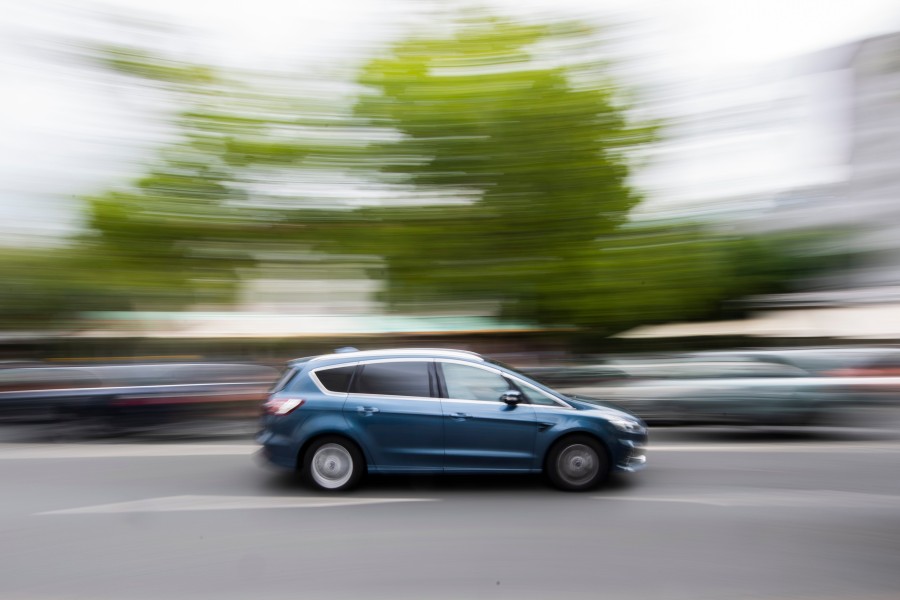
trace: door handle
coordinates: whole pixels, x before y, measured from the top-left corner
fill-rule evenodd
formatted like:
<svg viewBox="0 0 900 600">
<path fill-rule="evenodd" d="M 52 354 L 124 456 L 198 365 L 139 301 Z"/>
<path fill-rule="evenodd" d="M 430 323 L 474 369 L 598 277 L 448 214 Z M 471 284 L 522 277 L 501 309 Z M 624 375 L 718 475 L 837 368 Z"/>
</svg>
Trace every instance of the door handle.
<svg viewBox="0 0 900 600">
<path fill-rule="evenodd" d="M 448 416 L 456 420 L 464 420 L 468 418 L 472 418 L 472 415 L 465 413 L 460 412 L 456 412 L 454 413 L 450 413 Z"/>
<path fill-rule="evenodd" d="M 357 412 L 364 415 L 369 416 L 375 413 L 380 412 L 380 409 L 376 407 L 369 407 L 357 406 Z"/>
</svg>

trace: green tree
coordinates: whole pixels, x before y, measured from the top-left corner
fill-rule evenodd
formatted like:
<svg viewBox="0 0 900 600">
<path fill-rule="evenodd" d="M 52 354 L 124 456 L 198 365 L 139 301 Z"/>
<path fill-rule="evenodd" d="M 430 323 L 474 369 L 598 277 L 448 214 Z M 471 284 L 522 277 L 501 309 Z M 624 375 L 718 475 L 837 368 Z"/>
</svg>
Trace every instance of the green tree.
<svg viewBox="0 0 900 600">
<path fill-rule="evenodd" d="M 115 291 L 104 285 L 97 285 L 96 271 L 91 267 L 99 266 L 87 259 L 80 248 L 31 248 L 27 249 L 3 249 L 0 253 L 0 279 L 5 283 L 0 289 L 0 329 L 45 329 L 68 325 L 83 311 L 106 309 L 128 309 L 127 297 L 116 295 Z"/>
<path fill-rule="evenodd" d="M 383 181 L 412 186 L 424 203 L 413 208 L 370 208 L 346 217 L 345 224 L 355 222 L 359 235 L 339 239 L 347 250 L 382 256 L 387 302 L 396 307 L 476 306 L 495 309 L 497 314 L 547 325 L 569 325 L 603 336 L 646 323 L 713 318 L 734 311 L 734 298 L 784 290 L 795 277 L 823 268 L 828 261 L 803 257 L 790 239 L 721 235 L 689 221 L 664 225 L 630 222 L 629 213 L 642 200 L 628 179 L 637 153 L 655 138 L 655 124 L 636 121 L 627 90 L 616 79 L 600 33 L 578 23 L 525 24 L 492 18 L 459 21 L 449 35 L 412 37 L 394 44 L 385 55 L 367 63 L 358 81 L 366 88 L 357 105 L 356 116 L 395 133 L 387 142 L 372 144 L 372 159 Z"/>
<path fill-rule="evenodd" d="M 171 125 L 176 139 L 158 149 L 145 172 L 128 184 L 87 198 L 89 233 L 79 242 L 89 255 L 104 263 L 101 286 L 114 289 L 131 299 L 132 308 L 171 309 L 205 303 L 227 304 L 233 302 L 242 284 L 242 274 L 257 265 L 262 254 L 286 247 L 296 254 L 312 243 L 314 227 L 304 221 L 310 199 L 298 195 L 276 200 L 264 188 L 271 187 L 271 180 L 282 181 L 285 188 L 296 187 L 309 156 L 340 152 L 342 145 L 316 139 L 309 131 L 336 125 L 330 108 L 299 92 L 300 83 L 275 74 L 229 71 L 180 62 L 133 48 L 112 47 L 96 50 L 95 55 L 105 68 L 131 79 L 130 85 L 146 90 L 154 86 L 166 93 L 177 108 Z"/>
<path fill-rule="evenodd" d="M 792 276 L 793 256 L 770 244 L 714 235 L 694 224 L 638 225 L 628 217 L 641 198 L 628 182 L 635 152 L 654 140 L 655 126 L 635 121 L 626 90 L 615 80 L 600 33 L 576 23 L 523 24 L 499 19 L 484 18 L 458 22 L 450 35 L 419 36 L 397 42 L 363 67 L 358 79 L 363 88 L 351 112 L 307 78 L 273 74 L 224 72 L 129 49 L 107 48 L 98 54 L 105 67 L 167 92 L 179 108 L 174 121 L 175 140 L 162 147 L 144 173 L 129 184 L 87 199 L 90 229 L 69 258 L 72 288 L 88 292 L 80 307 L 175 308 L 205 302 L 230 302 L 242 283 L 242 273 L 265 261 L 280 260 L 294 278 L 303 279 L 304 261 L 314 255 L 336 277 L 345 262 L 372 264 L 371 277 L 384 281 L 384 300 L 395 309 L 489 311 L 501 316 L 607 335 L 641 324 L 704 318 L 721 314 L 724 300 L 781 289 Z M 397 192 L 396 202 L 362 208 L 341 181 L 355 181 L 354 190 L 376 189 L 381 197 Z M 56 302 L 49 311 L 67 310 Z"/>
<path fill-rule="evenodd" d="M 459 23 L 454 33 L 445 37 L 417 37 L 394 44 L 388 55 L 369 62 L 359 80 L 368 90 L 358 102 L 356 114 L 374 125 L 396 130 L 399 139 L 372 146 L 384 180 L 412 185 L 424 196 L 446 205 L 397 211 L 371 210 L 367 216 L 391 232 L 369 249 L 384 255 L 389 300 L 396 305 L 412 302 L 475 300 L 497 304 L 502 314 L 554 324 L 587 325 L 603 321 L 597 296 L 603 238 L 619 230 L 640 198 L 628 181 L 631 153 L 652 140 L 654 127 L 632 120 L 625 90 L 609 76 L 611 69 L 595 56 L 601 44 L 599 33 L 575 23 L 533 25 L 493 19 Z"/>
</svg>

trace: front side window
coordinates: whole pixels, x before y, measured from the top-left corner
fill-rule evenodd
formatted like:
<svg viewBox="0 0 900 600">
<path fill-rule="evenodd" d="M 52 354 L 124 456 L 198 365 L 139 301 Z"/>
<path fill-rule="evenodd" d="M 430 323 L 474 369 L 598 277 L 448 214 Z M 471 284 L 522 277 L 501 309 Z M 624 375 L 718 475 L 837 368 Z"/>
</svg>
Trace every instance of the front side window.
<svg viewBox="0 0 900 600">
<path fill-rule="evenodd" d="M 351 380 L 356 367 L 354 363 L 354 365 L 315 370 L 315 376 L 326 390 L 330 392 L 341 393 L 348 393 Z"/>
<path fill-rule="evenodd" d="M 353 389 L 354 393 L 381 395 L 419 397 L 432 397 L 429 374 L 429 362 L 423 361 L 413 361 L 405 362 L 384 362 L 361 365 L 361 370 L 354 379 Z"/>
<path fill-rule="evenodd" d="M 522 383 L 519 383 L 518 387 L 526 400 L 529 404 L 544 406 L 553 406 L 560 407 L 560 403 L 543 392 Z"/>
<path fill-rule="evenodd" d="M 448 397 L 450 399 L 501 402 L 500 398 L 502 394 L 511 389 L 509 381 L 499 373 L 471 366 L 446 362 L 441 364 Z"/>
</svg>

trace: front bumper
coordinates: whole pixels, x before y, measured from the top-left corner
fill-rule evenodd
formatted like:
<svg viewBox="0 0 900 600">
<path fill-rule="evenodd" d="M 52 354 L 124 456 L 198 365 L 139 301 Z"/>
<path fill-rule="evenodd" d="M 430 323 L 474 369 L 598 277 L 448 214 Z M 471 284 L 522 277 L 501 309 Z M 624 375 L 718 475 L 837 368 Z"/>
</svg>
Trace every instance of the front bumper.
<svg viewBox="0 0 900 600">
<path fill-rule="evenodd" d="M 642 470 L 646 465 L 647 460 L 646 456 L 647 448 L 646 443 L 640 443 L 630 440 L 618 440 L 621 446 L 623 451 L 620 459 L 616 465 L 616 470 L 626 472 L 634 472 Z"/>
</svg>

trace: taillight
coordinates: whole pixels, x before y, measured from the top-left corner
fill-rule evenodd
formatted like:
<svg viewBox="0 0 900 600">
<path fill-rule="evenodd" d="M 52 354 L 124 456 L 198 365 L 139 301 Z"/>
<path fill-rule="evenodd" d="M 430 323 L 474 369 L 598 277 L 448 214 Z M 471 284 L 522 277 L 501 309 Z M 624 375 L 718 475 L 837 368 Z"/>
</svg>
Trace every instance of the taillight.
<svg viewBox="0 0 900 600">
<path fill-rule="evenodd" d="M 288 414 L 303 404 L 305 400 L 300 398 L 282 397 L 273 397 L 264 403 L 263 408 L 265 414 L 281 416 Z"/>
</svg>

